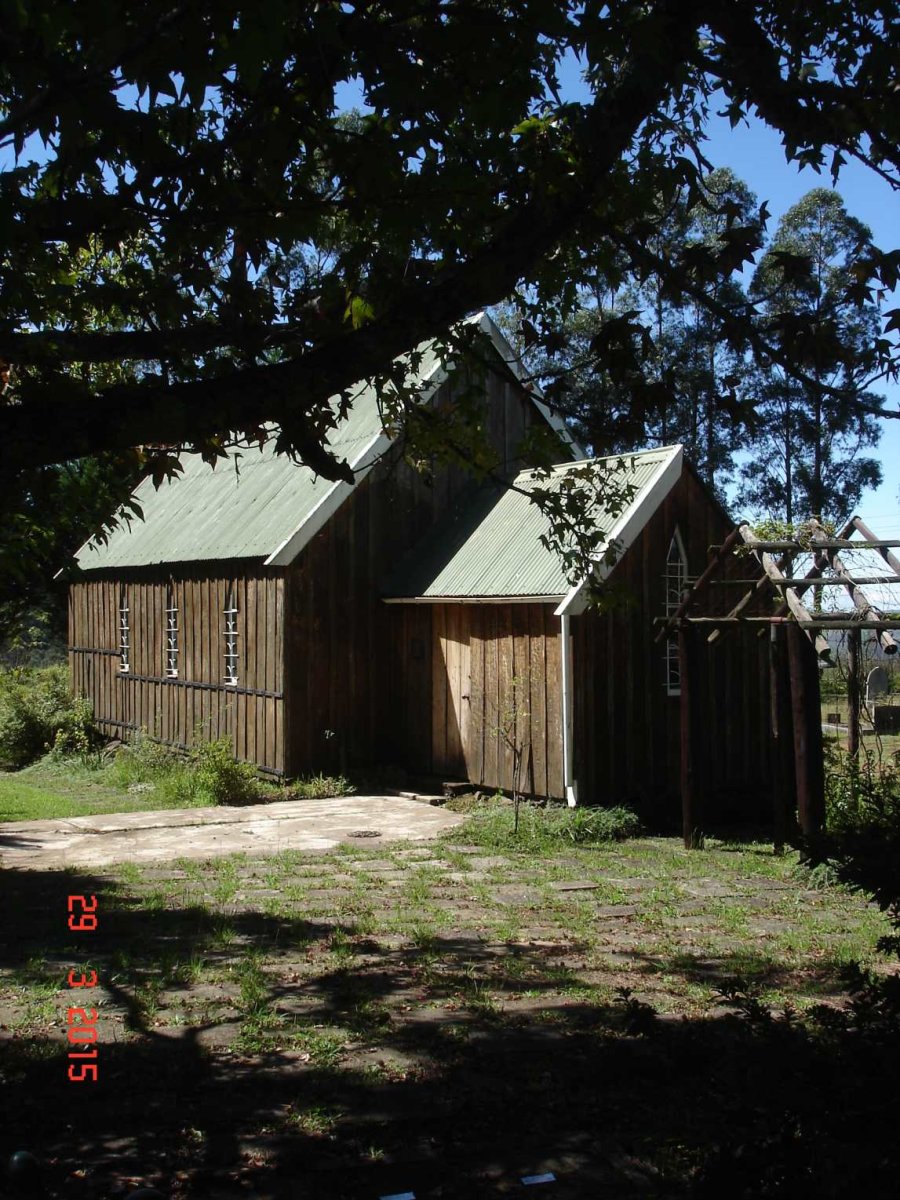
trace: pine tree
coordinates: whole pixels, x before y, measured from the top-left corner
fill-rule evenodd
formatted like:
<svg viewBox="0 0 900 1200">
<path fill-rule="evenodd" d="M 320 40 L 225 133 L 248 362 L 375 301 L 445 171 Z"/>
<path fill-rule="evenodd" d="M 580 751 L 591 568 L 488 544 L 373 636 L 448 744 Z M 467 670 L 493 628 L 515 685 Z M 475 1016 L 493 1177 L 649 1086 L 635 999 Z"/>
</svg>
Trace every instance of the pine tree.
<svg viewBox="0 0 900 1200">
<path fill-rule="evenodd" d="M 880 465 L 863 451 L 878 444 L 881 432 L 876 414 L 884 399 L 868 391 L 874 367 L 873 351 L 880 327 L 878 307 L 855 288 L 855 269 L 871 247 L 871 233 L 865 225 L 849 215 L 838 193 L 819 187 L 809 192 L 783 216 L 772 242 L 754 274 L 750 294 L 759 303 L 765 335 L 789 352 L 802 377 L 792 376 L 771 362 L 758 364 L 755 381 L 757 426 L 751 461 L 744 469 L 741 500 L 755 509 L 791 521 L 813 515 L 838 521 L 851 514 L 864 489 L 881 483 Z"/>
</svg>

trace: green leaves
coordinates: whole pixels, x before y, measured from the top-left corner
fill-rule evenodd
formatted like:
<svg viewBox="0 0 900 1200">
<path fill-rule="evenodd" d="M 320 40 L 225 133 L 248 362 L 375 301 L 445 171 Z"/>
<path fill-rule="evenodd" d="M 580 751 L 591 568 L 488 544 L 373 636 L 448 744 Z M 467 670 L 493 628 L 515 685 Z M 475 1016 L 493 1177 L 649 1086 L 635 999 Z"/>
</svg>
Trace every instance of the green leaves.
<svg viewBox="0 0 900 1200">
<path fill-rule="evenodd" d="M 374 307 L 361 296 L 350 296 L 345 312 L 345 317 L 350 323 L 353 329 L 358 329 L 372 320 L 375 315 Z"/>
<path fill-rule="evenodd" d="M 637 370 L 644 355 L 652 350 L 652 341 L 647 327 L 636 319 L 640 315 L 638 309 L 630 309 L 622 313 L 604 320 L 599 329 L 590 342 L 590 350 L 603 359 L 605 365 L 613 373 Z"/>
<path fill-rule="evenodd" d="M 624 0 L 614 5 L 554 0 L 373 4 L 224 3 L 174 6 L 167 0 L 46 0 L 39 5 L 0 0 L 5 55 L 0 70 L 0 276 L 0 357 L 13 360 L 9 403 L 0 413 L 0 472 L 138 441 L 215 453 L 213 438 L 287 419 L 288 401 L 302 413 L 281 447 L 333 471 L 321 444 L 334 418 L 328 400 L 366 377 L 385 385 L 395 356 L 522 286 L 529 348 L 565 362 L 564 324 L 585 292 L 612 301 L 580 346 L 602 372 L 603 425 L 611 413 L 618 435 L 638 438 L 679 392 L 702 381 L 708 414 L 722 407 L 695 338 L 682 338 L 671 356 L 643 309 L 649 291 L 715 332 L 718 356 L 738 352 L 747 339 L 746 310 L 722 305 L 729 278 L 757 254 L 766 213 L 723 184 L 718 194 L 704 182 L 703 126 L 713 103 L 737 123 L 754 110 L 783 132 L 788 152 L 836 172 L 849 156 L 870 159 L 892 179 L 900 172 L 900 131 L 893 85 L 896 33 L 846 0 L 800 6 L 764 0 L 751 11 L 725 4 L 704 17 L 680 0 Z M 858 301 L 894 285 L 900 265 L 870 249 L 871 274 L 849 267 L 840 284 Z M 786 243 L 769 262 L 783 287 L 802 286 L 803 252 Z M 560 92 L 561 67 L 574 53 L 585 66 L 586 91 L 573 100 Z M 70 343 L 45 334 L 97 333 L 79 358 Z M 893 352 L 893 325 L 872 344 L 886 363 Z M 20 361 L 3 346 L 3 332 L 17 335 Z M 566 381 L 556 376 L 549 386 L 562 399 Z M 142 336 L 90 347 L 131 331 Z M 365 111 L 347 113 L 348 96 Z"/>
</svg>

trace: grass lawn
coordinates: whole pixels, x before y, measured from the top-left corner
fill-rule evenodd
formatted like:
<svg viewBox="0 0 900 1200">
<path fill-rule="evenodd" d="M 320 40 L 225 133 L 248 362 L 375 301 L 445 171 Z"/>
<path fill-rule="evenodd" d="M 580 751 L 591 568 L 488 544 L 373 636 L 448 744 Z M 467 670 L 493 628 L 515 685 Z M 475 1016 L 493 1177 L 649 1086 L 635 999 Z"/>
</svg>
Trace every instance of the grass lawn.
<svg viewBox="0 0 900 1200">
<path fill-rule="evenodd" d="M 95 814 L 161 810 L 213 804 L 213 798 L 184 784 L 197 770 L 196 764 L 170 756 L 148 763 L 141 761 L 140 752 L 125 763 L 93 756 L 84 761 L 75 758 L 55 759 L 50 755 L 18 772 L 0 772 L 0 823 L 82 816 Z M 345 779 L 316 776 L 287 786 L 271 781 L 254 781 L 253 786 L 259 794 L 240 798 L 262 801 L 347 794 L 348 783 Z"/>
<path fill-rule="evenodd" d="M 8 822 L 69 817 L 167 807 L 153 792 L 132 794 L 112 781 L 108 768 L 78 768 L 68 763 L 63 770 L 45 761 L 18 772 L 0 772 L 0 822 Z"/>
<path fill-rule="evenodd" d="M 843 890 L 811 887 L 792 857 L 775 858 L 768 846 L 713 843 L 703 852 L 686 852 L 672 839 L 641 839 L 600 847 L 491 849 L 465 826 L 437 844 L 352 845 L 330 854 L 185 860 L 103 872 L 8 872 L 0 876 L 7 922 L 0 962 L 0 1069 L 9 1098 L 5 1145 L 32 1149 L 45 1160 L 51 1195 L 99 1198 L 135 1181 L 154 1183 L 168 1196 L 359 1198 L 414 1192 L 417 1198 L 519 1195 L 521 1176 L 554 1172 L 553 1197 L 844 1196 L 852 1178 L 869 1197 L 896 1193 L 893 1111 L 878 1101 L 877 1081 L 896 1077 L 897 1044 L 840 1034 L 826 1017 L 847 1003 L 842 971 L 850 961 L 870 962 L 887 922 L 875 909 Z M 73 1004 L 97 1009 L 99 1082 L 66 1081 L 66 1010 Z M 97 931 L 70 934 L 65 926 L 66 896 L 97 895 Z M 74 966 L 98 972 L 95 989 L 69 989 L 66 974 Z M 787 1163 L 783 1180 L 768 1178 L 774 1161 Z"/>
</svg>

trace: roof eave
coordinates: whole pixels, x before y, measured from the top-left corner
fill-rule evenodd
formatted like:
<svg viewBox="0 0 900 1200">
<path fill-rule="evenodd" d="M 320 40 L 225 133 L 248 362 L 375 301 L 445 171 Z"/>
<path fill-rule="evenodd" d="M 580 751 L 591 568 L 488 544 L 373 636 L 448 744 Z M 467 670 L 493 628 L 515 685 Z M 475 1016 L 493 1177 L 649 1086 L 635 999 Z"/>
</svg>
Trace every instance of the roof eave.
<svg viewBox="0 0 900 1200">
<path fill-rule="evenodd" d="M 548 594 L 474 595 L 446 595 L 403 597 L 395 596 L 382 598 L 383 602 L 388 604 L 423 605 L 454 604 L 500 604 L 559 603 L 563 598 L 561 593 Z"/>
<path fill-rule="evenodd" d="M 598 550 L 601 560 L 596 562 L 592 571 L 571 589 L 556 610 L 555 615 L 578 615 L 584 611 L 588 602 L 588 588 L 591 583 L 603 582 L 613 571 L 619 560 L 635 541 L 658 508 L 663 499 L 680 477 L 684 459 L 683 448 L 680 444 L 670 448 L 670 454 L 663 458 L 653 476 L 615 523 L 606 542 Z M 614 563 L 602 562 L 603 552 L 614 542 L 620 546 L 621 553 Z"/>
</svg>

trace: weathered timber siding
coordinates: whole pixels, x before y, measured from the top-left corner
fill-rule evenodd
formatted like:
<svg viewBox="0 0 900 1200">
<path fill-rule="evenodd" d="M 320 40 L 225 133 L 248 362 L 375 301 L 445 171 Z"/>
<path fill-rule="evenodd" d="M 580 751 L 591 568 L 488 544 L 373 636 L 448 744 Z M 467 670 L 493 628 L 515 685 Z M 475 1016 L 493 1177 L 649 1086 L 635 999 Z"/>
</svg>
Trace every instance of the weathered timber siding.
<svg viewBox="0 0 900 1200">
<path fill-rule="evenodd" d="M 382 584 L 399 562 L 478 481 L 460 466 L 440 466 L 429 479 L 412 469 L 395 448 L 372 471 L 285 572 L 286 690 L 290 726 L 286 754 L 286 770 L 293 775 L 315 770 L 341 770 L 367 764 L 397 764 L 409 769 L 426 771 L 431 769 L 431 680 L 432 658 L 431 616 L 427 609 L 387 605 L 381 598 Z M 485 395 L 485 431 L 501 470 L 517 469 L 519 445 L 536 412 L 518 385 L 491 370 L 480 386 Z M 448 384 L 436 396 L 437 409 L 454 403 L 460 392 Z"/>
<path fill-rule="evenodd" d="M 123 737 L 141 728 L 160 741 L 182 747 L 228 735 L 238 756 L 276 773 L 284 770 L 283 578 L 274 573 L 248 571 L 246 564 L 216 564 L 215 575 L 196 567 L 170 575 L 131 572 L 128 578 L 87 578 L 71 585 L 69 596 L 69 659 L 74 691 L 91 700 L 99 727 L 106 733 Z M 225 685 L 224 610 L 228 585 L 233 586 L 237 608 L 238 652 L 237 686 Z M 178 678 L 170 680 L 166 673 L 167 587 L 174 588 L 179 630 Z M 131 649 L 129 671 L 120 670 L 119 600 L 123 584 L 128 594 Z"/>
<path fill-rule="evenodd" d="M 589 611 L 572 619 L 575 690 L 574 765 L 581 803 L 633 803 L 652 824 L 673 827 L 679 819 L 679 697 L 666 694 L 665 645 L 655 642 L 654 619 L 665 614 L 664 570 L 667 553 L 676 525 L 682 534 L 692 578 L 705 569 L 710 545 L 721 543 L 732 526 L 688 468 L 610 577 L 623 603 L 611 612 Z M 751 627 L 741 627 L 710 647 L 701 637 L 696 682 L 699 727 L 703 730 L 698 783 L 708 821 L 768 818 L 768 791 L 771 771 L 768 726 L 768 643 Z M 704 601 L 703 612 L 710 615 L 724 613 L 743 595 L 741 588 L 713 588 Z M 746 578 L 755 573 L 750 559 L 732 556 L 725 566 L 730 577 Z"/>
<path fill-rule="evenodd" d="M 520 755 L 518 787 L 535 795 L 559 797 L 564 796 L 562 760 L 559 621 L 547 604 L 449 604 L 433 606 L 431 742 L 433 773 L 462 778 L 486 787 L 511 791 L 516 784 L 515 771 L 516 756 Z"/>
</svg>

